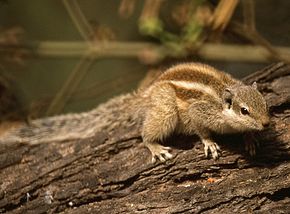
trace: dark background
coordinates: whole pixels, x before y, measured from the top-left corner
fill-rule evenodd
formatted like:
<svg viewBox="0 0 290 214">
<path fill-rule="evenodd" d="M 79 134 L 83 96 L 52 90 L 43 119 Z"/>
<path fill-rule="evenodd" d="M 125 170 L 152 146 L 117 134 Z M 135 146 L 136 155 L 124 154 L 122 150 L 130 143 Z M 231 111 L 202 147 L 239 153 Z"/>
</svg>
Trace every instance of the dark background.
<svg viewBox="0 0 290 214">
<path fill-rule="evenodd" d="M 80 59 L 76 57 L 42 57 L 35 54 L 34 57 L 20 57 L 18 61 L 6 59 L 3 55 L 0 61 L 1 71 L 10 77 L 13 81 L 12 88 L 20 102 L 19 106 L 28 109 L 33 117 L 43 117 L 49 102 L 59 91 Z M 0 27 L 1 31 L 15 27 L 20 28 L 22 32 L 20 36 L 22 42 L 30 44 L 38 44 L 47 41 L 84 41 L 67 12 L 61 0 L 7 0 L 0 3 Z M 158 66 L 146 65 L 134 58 L 108 58 L 97 59 L 89 69 L 77 89 L 78 95 L 69 100 L 61 112 L 73 112 L 86 111 L 107 100 L 115 95 L 131 91 L 135 88 L 145 75 L 149 68 Z M 126 19 L 120 17 L 118 13 L 120 1 L 112 0 L 84 0 L 78 1 L 82 11 L 92 25 L 100 26 L 112 36 L 115 41 L 152 41 L 152 39 L 141 35 L 138 30 L 138 21 L 144 1 L 136 1 L 136 6 L 132 16 Z M 276 46 L 289 46 L 290 40 L 290 2 L 281 0 L 255 0 L 256 26 L 261 35 Z M 230 62 L 226 60 L 212 61 L 197 58 L 193 56 L 192 61 L 197 60 L 205 62 L 230 73 L 239 78 L 266 66 L 271 62 L 264 63 Z M 170 26 L 170 20 L 167 8 L 179 1 L 170 0 L 166 2 L 162 12 L 162 16 L 166 24 Z M 162 67 L 167 67 L 179 61 L 189 61 L 191 57 L 163 62 Z M 45 104 L 35 110 L 30 110 L 43 100 Z M 234 14 L 238 19 L 240 15 L 240 5 Z"/>
</svg>

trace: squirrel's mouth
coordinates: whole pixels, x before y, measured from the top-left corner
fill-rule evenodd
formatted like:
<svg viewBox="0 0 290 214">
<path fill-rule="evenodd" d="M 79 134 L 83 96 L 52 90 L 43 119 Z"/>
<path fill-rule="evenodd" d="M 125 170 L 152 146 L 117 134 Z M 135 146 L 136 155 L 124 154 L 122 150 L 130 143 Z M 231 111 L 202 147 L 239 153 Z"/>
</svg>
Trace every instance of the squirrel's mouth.
<svg viewBox="0 0 290 214">
<path fill-rule="evenodd" d="M 253 131 L 262 131 L 266 128 L 261 124 L 256 124 L 255 128 L 253 128 Z"/>
<path fill-rule="evenodd" d="M 242 123 L 243 124 L 233 123 L 231 127 L 232 128 L 232 132 L 231 133 L 247 132 L 253 132 L 260 131 L 264 130 L 264 127 L 260 124 L 254 123 L 256 124 L 252 124 L 251 128 L 248 126 L 246 126 Z"/>
</svg>

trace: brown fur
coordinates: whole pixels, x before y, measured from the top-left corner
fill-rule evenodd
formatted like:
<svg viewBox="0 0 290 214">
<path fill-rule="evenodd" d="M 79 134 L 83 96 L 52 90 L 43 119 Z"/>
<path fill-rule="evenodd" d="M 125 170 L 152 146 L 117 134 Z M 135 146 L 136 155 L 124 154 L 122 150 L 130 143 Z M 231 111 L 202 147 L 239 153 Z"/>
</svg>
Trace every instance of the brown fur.
<svg viewBox="0 0 290 214">
<path fill-rule="evenodd" d="M 255 87 L 244 85 L 239 81 L 227 74 L 217 70 L 209 66 L 197 63 L 186 63 L 172 67 L 165 72 L 146 90 L 142 92 L 150 104 L 145 111 L 145 118 L 143 122 L 142 135 L 144 142 L 151 152 L 153 157 L 153 162 L 157 158 L 162 161 L 172 157 L 168 150 L 171 149 L 160 145 L 156 142 L 165 138 L 175 131 L 187 134 L 197 134 L 201 139 L 205 147 L 205 154 L 208 155 L 208 149 L 212 154 L 213 158 L 217 158 L 219 147 L 211 138 L 211 132 L 224 133 L 243 132 L 261 130 L 269 123 L 267 109 L 265 100 Z M 248 108 L 249 114 L 245 115 L 241 114 L 241 108 Z"/>
<path fill-rule="evenodd" d="M 185 87 L 180 87 L 176 86 L 173 84 L 169 83 L 169 84 L 173 89 L 174 87 L 174 90 L 176 94 L 177 98 L 181 99 L 182 100 L 197 99 L 201 99 L 202 96 L 205 95 L 203 92 L 197 90 L 184 88 Z"/>
<path fill-rule="evenodd" d="M 204 64 L 196 63 L 184 63 L 186 64 L 181 64 L 171 68 L 164 73 L 158 78 L 156 82 L 166 80 L 181 81 L 198 82 L 210 86 L 219 93 L 221 93 L 225 87 L 231 85 L 236 84 L 240 81 L 234 79 L 228 74 L 221 72 L 210 66 Z"/>
</svg>

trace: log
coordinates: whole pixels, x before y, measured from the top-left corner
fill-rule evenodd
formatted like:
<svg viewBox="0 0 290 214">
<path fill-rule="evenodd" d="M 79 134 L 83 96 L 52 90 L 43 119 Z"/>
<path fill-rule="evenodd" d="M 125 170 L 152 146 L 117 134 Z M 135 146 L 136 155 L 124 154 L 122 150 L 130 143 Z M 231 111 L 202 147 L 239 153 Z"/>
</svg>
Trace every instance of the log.
<svg viewBox="0 0 290 214">
<path fill-rule="evenodd" d="M 222 149 L 222 155 L 218 160 L 214 160 L 205 158 L 202 145 L 196 137 L 172 136 L 165 144 L 172 144 L 174 158 L 164 163 L 151 163 L 150 152 L 141 144 L 140 127 L 125 121 L 109 132 L 105 127 L 96 131 L 92 137 L 70 139 L 36 145 L 30 145 L 18 143 L 0 146 L 0 213 L 122 213 L 289 213 L 290 205 L 290 67 L 282 62 L 272 65 L 245 78 L 246 83 L 257 82 L 269 105 L 271 117 L 271 128 L 256 136 L 260 144 L 256 157 L 250 157 L 244 149 L 244 143 L 240 136 L 235 135 L 225 136 L 216 136 L 218 142 Z"/>
</svg>

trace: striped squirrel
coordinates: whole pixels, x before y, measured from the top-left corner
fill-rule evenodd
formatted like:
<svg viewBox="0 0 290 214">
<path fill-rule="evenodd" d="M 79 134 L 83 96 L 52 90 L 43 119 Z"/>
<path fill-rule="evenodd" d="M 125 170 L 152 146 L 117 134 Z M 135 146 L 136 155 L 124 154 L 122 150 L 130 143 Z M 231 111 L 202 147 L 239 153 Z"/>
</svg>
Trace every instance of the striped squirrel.
<svg viewBox="0 0 290 214">
<path fill-rule="evenodd" d="M 133 123 L 140 120 L 141 126 L 141 133 L 144 144 L 150 151 L 152 155 L 152 163 L 158 159 L 162 162 L 173 157 L 169 151 L 172 148 L 163 146 L 158 143 L 174 132 L 190 135 L 195 134 L 199 136 L 204 146 L 205 157 L 210 151 L 214 159 L 218 158 L 220 147 L 211 139 L 211 133 L 239 133 L 257 131 L 263 130 L 269 123 L 269 119 L 266 102 L 258 90 L 255 83 L 251 86 L 247 86 L 227 74 L 207 65 L 198 63 L 184 63 L 172 67 L 160 75 L 151 85 L 136 92 L 115 98 L 89 112 L 78 114 L 72 114 L 41 119 L 33 121 L 31 126 L 24 125 L 13 130 L 1 137 L 0 143 L 19 142 L 25 142 L 31 144 L 36 144 L 45 142 L 84 138 L 93 136 L 96 131 L 101 130 L 108 127 L 112 130 L 132 117 Z"/>
<path fill-rule="evenodd" d="M 251 86 L 247 86 L 225 73 L 217 70 L 207 65 L 196 63 L 185 63 L 172 67 L 165 72 L 147 89 L 140 95 L 148 99 L 150 104 L 146 111 L 142 131 L 142 135 L 144 143 L 152 153 L 152 161 L 155 162 L 157 157 L 162 162 L 173 157 L 169 152 L 170 148 L 161 145 L 156 142 L 162 140 L 174 132 L 178 132 L 188 135 L 195 134 L 199 136 L 204 146 L 205 156 L 208 156 L 208 151 L 210 151 L 214 159 L 218 158 L 219 147 L 211 138 L 211 133 L 239 133 L 257 131 L 263 130 L 269 123 L 269 117 L 266 103 L 262 95 L 257 89 L 256 82 Z"/>
</svg>

